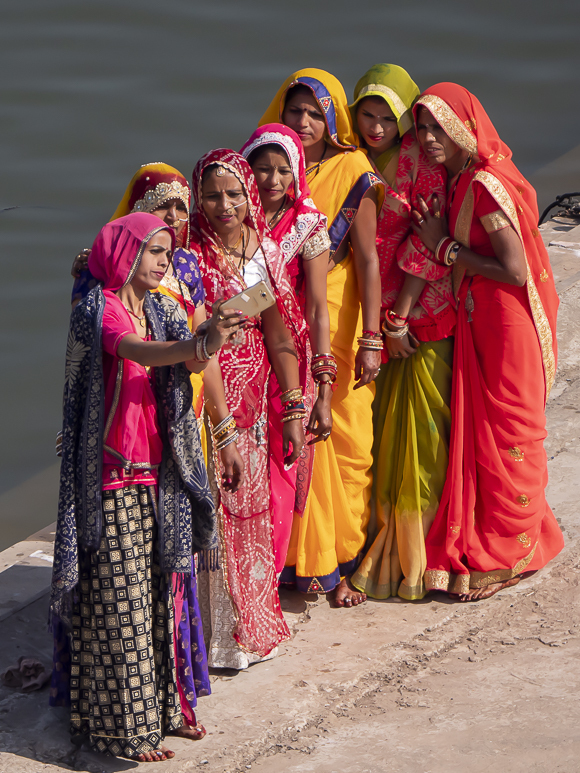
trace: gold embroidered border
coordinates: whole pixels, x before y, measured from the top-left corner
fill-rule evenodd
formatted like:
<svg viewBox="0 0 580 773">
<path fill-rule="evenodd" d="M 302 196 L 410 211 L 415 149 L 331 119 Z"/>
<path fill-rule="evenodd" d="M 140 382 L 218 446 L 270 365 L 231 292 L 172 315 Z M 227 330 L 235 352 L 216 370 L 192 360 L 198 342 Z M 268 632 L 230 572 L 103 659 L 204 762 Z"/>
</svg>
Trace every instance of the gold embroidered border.
<svg viewBox="0 0 580 773">
<path fill-rule="evenodd" d="M 166 274 L 160 284 L 168 289 L 172 290 L 175 293 L 183 296 L 185 300 L 190 302 L 192 301 L 190 292 L 188 288 L 184 283 L 180 283 L 174 275 L 168 275 Z"/>
<path fill-rule="evenodd" d="M 518 217 L 514 203 L 502 183 L 493 175 L 488 172 L 481 171 L 476 173 L 473 179 L 481 182 L 496 201 L 510 220 L 521 241 L 527 268 L 527 290 L 530 305 L 541 349 L 544 369 L 546 388 L 546 401 L 548 397 L 555 378 L 556 362 L 553 347 L 553 340 L 551 328 L 530 269 Z"/>
<path fill-rule="evenodd" d="M 388 87 L 381 84 L 369 84 L 362 88 L 357 97 L 357 102 L 370 92 L 378 92 L 382 94 L 391 101 L 393 106 L 398 113 L 397 118 L 401 125 L 404 134 L 413 124 L 413 120 L 410 111 L 405 105 L 397 93 Z"/>
<path fill-rule="evenodd" d="M 488 234 L 501 230 L 511 225 L 509 219 L 505 216 L 501 210 L 482 216 L 479 220 Z"/>
<path fill-rule="evenodd" d="M 441 570 L 426 570 L 424 578 L 426 590 L 439 590 L 456 594 L 463 594 L 468 593 L 470 589 L 479 589 L 495 583 L 502 582 L 512 579 L 523 572 L 533 559 L 538 544 L 537 541 L 530 553 L 522 559 L 511 569 L 498 570 L 487 572 L 472 572 L 468 574 L 454 574 Z"/>
<path fill-rule="evenodd" d="M 473 154 L 477 154 L 477 139 L 444 100 L 437 96 L 429 94 L 420 97 L 416 104 L 425 106 L 432 114 L 437 121 L 452 140 L 461 148 Z"/>
</svg>

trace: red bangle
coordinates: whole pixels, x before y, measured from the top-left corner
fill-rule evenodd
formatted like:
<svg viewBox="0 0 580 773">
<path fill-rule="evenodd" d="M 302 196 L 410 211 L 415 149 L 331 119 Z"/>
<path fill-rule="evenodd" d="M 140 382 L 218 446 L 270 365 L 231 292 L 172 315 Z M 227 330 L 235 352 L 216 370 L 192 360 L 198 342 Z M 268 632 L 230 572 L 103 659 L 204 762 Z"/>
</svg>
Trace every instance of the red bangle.
<svg viewBox="0 0 580 773">
<path fill-rule="evenodd" d="M 436 260 L 440 262 L 440 263 L 444 263 L 444 257 L 447 250 L 454 241 L 451 237 L 444 237 L 439 243 L 436 248 L 435 255 Z"/>
<path fill-rule="evenodd" d="M 380 331 L 364 330 L 363 329 L 361 338 L 374 338 L 381 339 L 381 335 Z"/>
<path fill-rule="evenodd" d="M 400 315 L 399 315 L 391 309 L 390 309 L 386 311 L 386 315 L 388 319 L 389 319 L 393 322 L 397 319 L 401 321 L 404 325 L 408 320 L 408 317 L 404 317 Z"/>
</svg>

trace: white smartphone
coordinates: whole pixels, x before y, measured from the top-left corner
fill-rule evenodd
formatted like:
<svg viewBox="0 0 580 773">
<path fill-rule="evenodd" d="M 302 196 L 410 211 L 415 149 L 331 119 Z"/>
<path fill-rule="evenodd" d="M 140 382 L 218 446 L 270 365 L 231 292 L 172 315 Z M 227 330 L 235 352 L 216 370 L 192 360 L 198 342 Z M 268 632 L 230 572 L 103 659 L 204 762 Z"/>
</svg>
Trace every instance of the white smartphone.
<svg viewBox="0 0 580 773">
<path fill-rule="evenodd" d="M 261 281 L 229 299 L 222 304 L 221 309 L 233 309 L 241 311 L 247 316 L 256 316 L 276 302 L 273 294 L 266 282 Z"/>
</svg>

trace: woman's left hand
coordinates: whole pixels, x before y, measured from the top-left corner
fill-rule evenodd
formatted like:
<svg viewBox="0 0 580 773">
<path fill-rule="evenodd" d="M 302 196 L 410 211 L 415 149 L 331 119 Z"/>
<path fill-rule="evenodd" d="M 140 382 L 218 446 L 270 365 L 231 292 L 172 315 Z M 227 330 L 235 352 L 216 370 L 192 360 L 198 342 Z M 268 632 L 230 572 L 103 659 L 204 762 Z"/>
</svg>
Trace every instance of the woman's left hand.
<svg viewBox="0 0 580 773">
<path fill-rule="evenodd" d="M 220 456 L 224 469 L 222 476 L 222 485 L 224 489 L 230 493 L 236 492 L 244 482 L 244 463 L 234 441 L 220 451 Z"/>
<path fill-rule="evenodd" d="M 332 421 L 331 402 L 330 397 L 325 396 L 323 397 L 319 394 L 312 410 L 306 430 L 314 436 L 307 444 L 312 445 L 320 441 L 325 441 L 329 438 L 332 428 Z"/>
<path fill-rule="evenodd" d="M 356 383 L 354 387 L 355 390 L 363 386 L 372 382 L 378 376 L 381 363 L 381 350 L 364 349 L 359 347 L 356 354 L 355 361 L 355 375 Z"/>
<path fill-rule="evenodd" d="M 197 335 L 207 334 L 207 348 L 210 353 L 215 353 L 235 334 L 248 323 L 249 318 L 240 311 L 231 309 L 223 310 L 221 307 L 225 299 L 219 299 L 212 305 L 212 317 L 200 325 L 197 330 Z"/>
<path fill-rule="evenodd" d="M 305 438 L 301 419 L 297 419 L 283 423 L 283 443 L 284 465 L 289 466 L 293 465 L 296 460 L 300 457 L 305 443 Z M 292 451 L 290 454 L 290 444 L 292 447 Z"/>
<path fill-rule="evenodd" d="M 427 248 L 435 253 L 437 246 L 441 240 L 449 235 L 447 221 L 437 194 L 434 194 L 432 199 L 433 203 L 433 214 L 431 214 L 427 205 L 422 197 L 418 194 L 419 212 L 416 210 L 412 210 L 412 227 L 414 231 L 421 239 Z"/>
</svg>

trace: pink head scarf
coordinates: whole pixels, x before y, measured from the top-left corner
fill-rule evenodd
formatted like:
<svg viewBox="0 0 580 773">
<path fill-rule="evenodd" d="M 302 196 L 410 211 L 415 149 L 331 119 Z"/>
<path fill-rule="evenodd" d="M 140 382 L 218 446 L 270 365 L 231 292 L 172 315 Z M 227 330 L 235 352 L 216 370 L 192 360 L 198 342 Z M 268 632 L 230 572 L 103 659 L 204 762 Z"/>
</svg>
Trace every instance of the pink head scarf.
<svg viewBox="0 0 580 773">
<path fill-rule="evenodd" d="M 171 234 L 172 250 L 175 246 L 175 231 L 154 215 L 140 212 L 130 214 L 108 223 L 101 229 L 94 242 L 88 262 L 88 268 L 94 278 L 103 283 L 103 288 L 115 292 L 131 281 L 140 263 L 142 255 L 148 242 L 156 233 L 165 230 Z"/>
<path fill-rule="evenodd" d="M 279 145 L 288 157 L 294 180 L 293 192 L 288 192 L 293 196 L 294 202 L 293 207 L 288 210 L 272 230 L 272 237 L 278 242 L 290 230 L 298 214 L 308 211 L 319 213 L 311 199 L 306 176 L 304 150 L 298 135 L 290 128 L 282 124 L 272 123 L 260 127 L 253 133 L 239 152 L 247 159 L 255 149 L 272 144 Z"/>
</svg>

